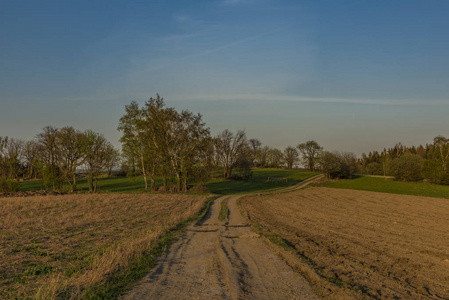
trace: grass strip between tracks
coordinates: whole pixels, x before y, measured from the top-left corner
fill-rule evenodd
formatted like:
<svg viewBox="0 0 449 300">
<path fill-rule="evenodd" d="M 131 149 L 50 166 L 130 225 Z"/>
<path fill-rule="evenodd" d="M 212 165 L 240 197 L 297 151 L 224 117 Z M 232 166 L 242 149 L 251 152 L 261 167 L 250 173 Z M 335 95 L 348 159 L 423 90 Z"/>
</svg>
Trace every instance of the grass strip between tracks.
<svg viewBox="0 0 449 300">
<path fill-rule="evenodd" d="M 228 215 L 228 209 L 227 205 L 228 201 L 229 198 L 226 198 L 221 201 L 221 207 L 219 215 L 219 221 L 224 222 L 226 219 Z"/>
</svg>

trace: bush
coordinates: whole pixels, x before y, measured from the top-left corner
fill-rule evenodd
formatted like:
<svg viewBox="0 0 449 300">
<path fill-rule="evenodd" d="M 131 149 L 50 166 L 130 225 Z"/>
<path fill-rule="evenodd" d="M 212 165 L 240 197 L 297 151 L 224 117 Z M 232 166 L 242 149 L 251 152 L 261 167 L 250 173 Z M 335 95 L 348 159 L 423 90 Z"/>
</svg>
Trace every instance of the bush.
<svg viewBox="0 0 449 300">
<path fill-rule="evenodd" d="M 249 181 L 252 177 L 252 171 L 251 169 L 252 163 L 250 160 L 244 159 L 246 160 L 241 160 L 237 165 L 234 171 L 234 174 L 229 178 L 231 179 Z"/>
<path fill-rule="evenodd" d="M 1 178 L 0 176 L 0 192 L 9 192 L 9 188 L 8 183 L 6 177 L 2 176 Z"/>
<path fill-rule="evenodd" d="M 376 162 L 373 162 L 366 165 L 366 174 L 371 175 L 383 175 L 382 166 L 381 164 Z"/>
<path fill-rule="evenodd" d="M 43 176 L 43 183 L 47 190 L 61 190 L 63 182 L 63 180 L 61 172 L 59 168 L 59 167 L 51 165 L 52 164 L 47 164 L 44 169 Z"/>
<path fill-rule="evenodd" d="M 4 177 L 0 177 L 0 192 L 19 192 L 20 190 L 20 182 L 13 179 L 7 179 L 7 178 L 3 176 Z"/>
<path fill-rule="evenodd" d="M 392 174 L 396 180 L 411 181 L 420 181 L 422 178 L 422 171 L 421 171 L 423 163 L 423 158 L 419 155 L 410 153 L 406 153 L 400 157 L 393 160 L 391 164 L 391 168 L 390 169 Z"/>
<path fill-rule="evenodd" d="M 337 156 L 332 153 L 326 151 L 322 153 L 321 154 L 318 159 L 318 163 L 322 172 L 325 174 L 328 179 L 334 179 L 339 178 L 341 170 L 341 165 L 340 160 Z"/>
<path fill-rule="evenodd" d="M 117 177 L 125 177 L 127 176 L 127 172 L 123 170 L 121 170 L 117 172 L 114 172 L 113 171 L 112 176 Z"/>
<path fill-rule="evenodd" d="M 8 187 L 10 192 L 19 192 L 20 190 L 20 182 L 13 179 L 8 179 L 10 180 L 7 180 Z"/>
</svg>

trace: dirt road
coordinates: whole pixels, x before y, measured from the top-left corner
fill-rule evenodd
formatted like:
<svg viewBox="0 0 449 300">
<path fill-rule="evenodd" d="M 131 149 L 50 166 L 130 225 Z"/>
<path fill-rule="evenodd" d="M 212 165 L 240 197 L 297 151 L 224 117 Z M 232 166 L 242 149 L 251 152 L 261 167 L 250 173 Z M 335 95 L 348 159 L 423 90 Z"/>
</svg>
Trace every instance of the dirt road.
<svg viewBox="0 0 449 300">
<path fill-rule="evenodd" d="M 188 230 L 164 255 L 156 267 L 133 289 L 125 295 L 123 299 L 318 299 L 314 292 L 305 279 L 295 272 L 282 260 L 270 250 L 267 246 L 248 226 L 247 221 L 243 218 L 237 205 L 237 200 L 243 195 L 220 197 L 213 202 L 206 218 L 200 222 L 191 226 Z M 227 200 L 228 215 L 225 221 L 219 222 L 219 215 L 221 202 Z"/>
</svg>

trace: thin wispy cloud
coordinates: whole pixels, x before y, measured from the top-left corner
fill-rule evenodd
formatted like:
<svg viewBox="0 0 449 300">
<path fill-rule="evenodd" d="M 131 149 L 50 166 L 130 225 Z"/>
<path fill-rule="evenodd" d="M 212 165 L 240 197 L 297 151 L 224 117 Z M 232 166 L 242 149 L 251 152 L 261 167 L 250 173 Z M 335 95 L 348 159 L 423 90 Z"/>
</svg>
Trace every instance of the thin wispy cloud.
<svg viewBox="0 0 449 300">
<path fill-rule="evenodd" d="M 195 33 L 179 34 L 175 34 L 164 37 L 161 40 L 165 42 L 169 42 L 172 41 L 177 42 L 194 38 L 196 38 L 202 35 L 199 31 Z"/>
<path fill-rule="evenodd" d="M 189 57 L 194 58 L 204 56 L 217 52 L 221 51 L 225 49 L 231 48 L 235 46 L 247 43 L 251 41 L 257 40 L 266 36 L 270 35 L 275 32 L 280 30 L 280 28 L 278 28 L 273 30 L 259 34 L 254 35 L 238 40 L 233 41 L 223 45 L 202 51 L 195 55 Z"/>
<path fill-rule="evenodd" d="M 272 30 L 258 34 L 251 35 L 244 38 L 232 41 L 218 46 L 200 50 L 195 54 L 193 54 L 182 57 L 176 59 L 172 59 L 165 63 L 147 69 L 142 72 L 158 70 L 170 67 L 180 62 L 185 61 L 192 59 L 206 56 L 243 44 L 253 41 L 257 40 L 270 35 L 282 29 L 281 28 L 277 28 Z M 183 35 L 166 37 L 165 39 L 179 40 L 184 39 L 194 38 L 199 36 L 202 34 L 199 32 L 197 33 L 187 34 Z"/>
<path fill-rule="evenodd" d="M 371 105 L 392 106 L 406 106 L 413 105 L 417 106 L 440 105 L 449 106 L 449 101 L 443 100 L 424 101 L 422 100 L 403 100 L 381 99 L 351 99 L 327 97 L 306 97 L 296 96 L 280 95 L 258 94 L 224 94 L 220 95 L 215 94 L 213 95 L 202 95 L 192 96 L 188 98 L 182 98 L 188 100 L 220 101 L 232 100 L 247 101 L 278 101 L 301 102 L 330 103 Z"/>
<path fill-rule="evenodd" d="M 257 2 L 254 0 L 224 0 L 219 3 L 222 5 L 234 5 L 247 4 L 251 4 Z"/>
</svg>

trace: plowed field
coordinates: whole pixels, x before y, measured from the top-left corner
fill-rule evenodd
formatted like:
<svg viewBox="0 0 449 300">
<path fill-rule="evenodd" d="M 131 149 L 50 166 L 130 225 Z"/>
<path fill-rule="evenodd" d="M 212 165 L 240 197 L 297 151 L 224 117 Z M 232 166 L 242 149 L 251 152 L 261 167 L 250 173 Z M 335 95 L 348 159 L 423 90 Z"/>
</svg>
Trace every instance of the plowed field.
<svg viewBox="0 0 449 300">
<path fill-rule="evenodd" d="M 254 196 L 246 198 L 241 201 L 242 208 L 253 222 L 289 241 L 299 253 L 308 258 L 317 273 L 344 288 L 355 290 L 361 295 L 376 299 L 422 298 L 429 299 L 449 299 L 449 200 L 445 199 L 326 188 L 315 187 L 289 193 L 265 196 Z"/>
</svg>

